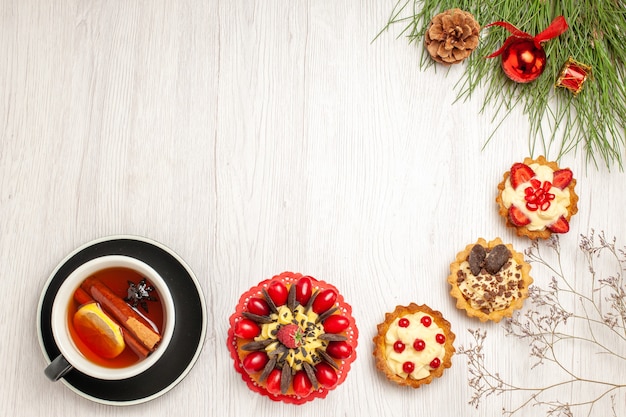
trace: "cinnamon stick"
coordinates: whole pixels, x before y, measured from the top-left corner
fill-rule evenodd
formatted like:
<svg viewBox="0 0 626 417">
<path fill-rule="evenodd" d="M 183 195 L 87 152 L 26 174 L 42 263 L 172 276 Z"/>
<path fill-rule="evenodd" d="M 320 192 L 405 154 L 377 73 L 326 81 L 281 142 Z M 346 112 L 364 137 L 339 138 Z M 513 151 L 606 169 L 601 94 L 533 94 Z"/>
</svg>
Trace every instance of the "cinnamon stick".
<svg viewBox="0 0 626 417">
<path fill-rule="evenodd" d="M 98 302 L 104 310 L 115 319 L 143 345 L 148 351 L 154 351 L 162 337 L 134 310 L 121 298 L 117 296 L 114 292 L 98 279 L 93 277 L 89 277 L 81 284 L 81 288 L 90 295 Z"/>
<path fill-rule="evenodd" d="M 80 306 L 87 303 L 96 301 L 90 296 L 90 295 L 81 288 L 80 287 L 75 290 L 74 295 L 74 299 L 77 303 Z"/>
<path fill-rule="evenodd" d="M 131 334 L 127 331 L 123 330 L 122 332 L 124 340 L 126 344 L 138 357 L 143 359 L 149 355 L 150 351 L 145 347 Z M 79 287 L 74 293 L 74 300 L 80 305 L 86 304 L 90 302 L 96 302 L 86 291 Z M 114 321 L 119 325 L 115 319 L 111 319 Z"/>
</svg>

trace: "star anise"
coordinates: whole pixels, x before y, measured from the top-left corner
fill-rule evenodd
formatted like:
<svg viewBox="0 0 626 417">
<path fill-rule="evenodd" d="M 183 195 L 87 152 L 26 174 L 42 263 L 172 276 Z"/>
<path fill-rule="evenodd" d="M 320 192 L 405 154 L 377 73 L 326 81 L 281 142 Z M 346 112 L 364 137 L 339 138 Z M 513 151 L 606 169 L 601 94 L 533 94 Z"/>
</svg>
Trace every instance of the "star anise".
<svg viewBox="0 0 626 417">
<path fill-rule="evenodd" d="M 131 281 L 127 281 L 129 285 L 127 292 L 127 297 L 123 299 L 135 308 L 139 306 L 147 313 L 149 312 L 147 300 L 154 302 L 159 300 L 156 297 L 150 294 L 154 291 L 154 287 L 147 283 L 145 278 L 140 280 L 137 284 Z"/>
</svg>

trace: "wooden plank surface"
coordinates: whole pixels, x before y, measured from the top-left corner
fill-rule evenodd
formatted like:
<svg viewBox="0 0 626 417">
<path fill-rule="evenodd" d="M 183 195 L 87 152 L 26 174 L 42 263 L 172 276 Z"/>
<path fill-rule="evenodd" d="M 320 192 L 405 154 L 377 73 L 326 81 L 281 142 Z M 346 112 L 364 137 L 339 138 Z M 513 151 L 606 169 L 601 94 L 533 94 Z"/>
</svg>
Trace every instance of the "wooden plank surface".
<svg viewBox="0 0 626 417">
<path fill-rule="evenodd" d="M 457 347 L 472 343 L 467 329 L 487 329 L 486 365 L 511 380 L 531 384 L 554 375 L 554 367 L 532 367 L 528 344 L 506 336 L 502 325 L 480 323 L 455 309 L 446 281 L 449 265 L 456 253 L 479 238 L 500 237 L 522 251 L 531 244 L 507 230 L 494 202 L 498 182 L 512 163 L 528 156 L 528 123 L 519 109 L 506 119 L 486 148 L 481 148 L 495 127 L 488 115 L 479 114 L 483 98 L 479 91 L 470 101 L 455 103 L 455 85 L 465 66 L 419 70 L 419 47 L 410 45 L 393 30 L 372 41 L 387 20 L 393 1 L 169 1 L 81 1 L 4 0 L 0 8 L 0 265 L 5 301 L 0 304 L 1 414 L 15 416 L 232 416 L 431 415 L 500 416 L 502 407 L 514 408 L 525 396 L 507 395 L 489 397 L 477 410 L 467 404 L 472 394 L 465 356 L 458 355 L 442 378 L 416 391 L 389 384 L 374 368 L 371 340 L 385 313 L 410 302 L 425 303 L 444 313 L 457 335 Z M 134 234 L 157 240 L 176 251 L 196 273 L 206 297 L 209 322 L 204 348 L 194 369 L 173 391 L 144 405 L 123 408 L 95 404 L 44 377 L 45 360 L 39 347 L 35 327 L 38 298 L 50 273 L 67 254 L 89 240 L 113 234 Z M 286 270 L 303 272 L 334 284 L 352 306 L 360 332 L 358 357 L 346 381 L 325 398 L 295 409 L 251 393 L 234 370 L 225 342 L 229 318 L 241 293 L 260 281 Z M 578 247 L 580 235 L 603 231 L 621 247 L 626 245 L 624 173 L 586 165 L 581 151 L 563 157 L 561 164 L 572 168 L 578 181 L 579 210 L 561 244 L 564 267 L 575 282 L 584 285 L 589 276 Z M 564 353 L 590 373 L 624 381 L 623 370 L 576 343 Z M 595 416 L 624 415 L 626 404 L 623 388 L 612 403 L 608 397 L 592 411 Z M 586 388 L 566 386 L 557 391 L 562 402 L 574 402 Z M 546 287 L 552 275 L 546 268 L 532 268 L 536 283 Z M 538 408 L 527 408 L 519 416 L 542 415 Z"/>
</svg>

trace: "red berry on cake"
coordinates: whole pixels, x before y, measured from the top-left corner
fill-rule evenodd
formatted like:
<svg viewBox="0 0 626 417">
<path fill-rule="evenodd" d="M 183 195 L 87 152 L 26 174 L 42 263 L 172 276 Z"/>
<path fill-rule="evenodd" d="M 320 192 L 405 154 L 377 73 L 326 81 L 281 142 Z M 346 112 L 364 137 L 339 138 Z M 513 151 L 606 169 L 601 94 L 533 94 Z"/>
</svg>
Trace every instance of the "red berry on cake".
<svg viewBox="0 0 626 417">
<path fill-rule="evenodd" d="M 326 350 L 329 355 L 336 359 L 341 359 L 341 360 L 349 358 L 352 355 L 353 349 L 346 341 L 331 341 L 328 345 Z"/>
<path fill-rule="evenodd" d="M 294 375 L 293 382 L 293 387 L 294 391 L 297 395 L 301 397 L 305 397 L 309 395 L 311 391 L 313 386 L 309 378 L 304 370 L 300 370 Z"/>
<path fill-rule="evenodd" d="M 281 306 L 286 304 L 288 296 L 288 291 L 286 287 L 282 282 L 278 281 L 272 281 L 267 288 L 267 292 L 270 297 L 275 305 L 276 306 Z"/>
<path fill-rule="evenodd" d="M 416 339 L 413 344 L 413 346 L 416 351 L 420 351 L 424 350 L 426 346 L 425 342 L 421 339 Z"/>
<path fill-rule="evenodd" d="M 334 304 L 337 298 L 337 293 L 331 289 L 327 289 L 320 292 L 313 301 L 312 308 L 315 313 L 319 314 L 323 313 L 331 308 Z"/>
<path fill-rule="evenodd" d="M 264 299 L 257 297 L 252 297 L 248 302 L 248 311 L 253 314 L 261 316 L 265 316 L 269 315 L 270 311 L 269 305 Z"/>
<path fill-rule="evenodd" d="M 297 281 L 295 285 L 296 290 L 295 293 L 296 301 L 301 304 L 306 305 L 312 295 L 312 287 L 311 278 L 307 276 L 304 276 Z"/>
<path fill-rule="evenodd" d="M 333 388 L 337 384 L 338 378 L 337 374 L 332 366 L 325 362 L 322 362 L 315 366 L 315 375 L 319 383 L 323 386 L 327 388 Z"/>
<path fill-rule="evenodd" d="M 265 386 L 267 391 L 272 394 L 280 394 L 281 390 L 281 386 L 282 372 L 280 369 L 273 369 L 269 374 L 265 382 Z"/>
<path fill-rule="evenodd" d="M 349 327 L 349 320 L 345 317 L 339 314 L 335 314 L 330 316 L 325 320 L 323 322 L 325 332 L 330 333 L 341 333 Z"/>
<path fill-rule="evenodd" d="M 255 351 L 257 352 L 252 352 L 245 357 L 243 361 L 243 366 L 246 371 L 252 373 L 259 372 L 264 368 L 267 363 L 269 359 L 266 353 L 259 351 Z"/>
<path fill-rule="evenodd" d="M 295 324 L 289 324 L 281 326 L 276 336 L 276 337 L 283 345 L 289 349 L 293 349 L 297 348 L 301 346 L 304 340 L 304 335 L 299 325 Z"/>
<path fill-rule="evenodd" d="M 409 374 L 413 372 L 415 368 L 415 364 L 412 362 L 411 362 L 408 361 L 403 363 L 403 367 L 402 368 L 405 373 Z"/>
<path fill-rule="evenodd" d="M 253 321 L 245 318 L 238 321 L 235 326 L 234 334 L 238 337 L 246 339 L 252 339 L 256 337 L 261 331 L 260 327 Z"/>
</svg>

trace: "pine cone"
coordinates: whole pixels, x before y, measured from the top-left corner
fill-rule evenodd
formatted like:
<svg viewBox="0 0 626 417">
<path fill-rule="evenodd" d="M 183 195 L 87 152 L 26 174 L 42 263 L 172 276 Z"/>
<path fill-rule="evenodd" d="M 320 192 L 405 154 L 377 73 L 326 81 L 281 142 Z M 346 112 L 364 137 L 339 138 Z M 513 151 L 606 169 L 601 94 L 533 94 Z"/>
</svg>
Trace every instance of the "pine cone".
<svg viewBox="0 0 626 417">
<path fill-rule="evenodd" d="M 429 27 L 425 35 L 425 45 L 429 53 L 434 60 L 447 65 L 459 63 L 466 59 L 471 53 L 478 46 L 480 26 L 473 16 L 468 12 L 456 8 L 448 10 L 433 17 Z"/>
</svg>

